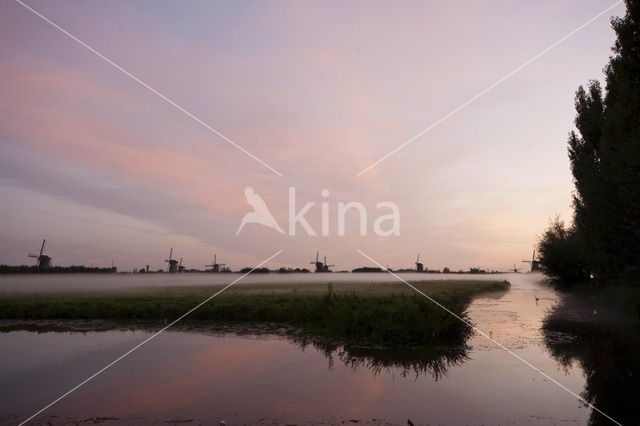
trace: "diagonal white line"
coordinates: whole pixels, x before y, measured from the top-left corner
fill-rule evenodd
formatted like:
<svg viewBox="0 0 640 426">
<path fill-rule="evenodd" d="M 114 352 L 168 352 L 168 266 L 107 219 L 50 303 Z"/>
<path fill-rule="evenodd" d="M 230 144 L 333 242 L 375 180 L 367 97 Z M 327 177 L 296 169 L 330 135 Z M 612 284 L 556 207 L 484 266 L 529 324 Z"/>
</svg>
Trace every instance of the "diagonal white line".
<svg viewBox="0 0 640 426">
<path fill-rule="evenodd" d="M 77 385 L 72 388 L 50 403 L 20 423 L 19 426 L 23 425 L 30 421 L 43 412 L 85 384 L 90 381 L 109 368 L 169 328 L 193 312 L 242 279 L 284 251 L 280 250 L 256 266 L 246 273 L 242 275 L 200 303 L 172 322 L 126 352 L 93 374 Z"/>
<path fill-rule="evenodd" d="M 543 371 L 538 368 L 497 341 L 481 330 L 477 328 L 472 324 L 450 310 L 402 278 L 367 255 L 357 248 L 356 252 L 372 262 L 385 271 L 389 273 L 402 282 L 454 317 L 462 322 L 476 332 L 486 338 L 499 347 L 547 379 L 554 383 L 591 408 L 601 414 L 614 423 L 620 426 L 622 425 L 611 417 L 603 412 L 570 389 L 563 385 Z"/>
<path fill-rule="evenodd" d="M 236 143 L 176 103 L 123 68 L 70 33 L 20 0 L 14 0 L 19 4 L 57 29 L 76 42 L 89 50 L 100 58 L 114 67 L 118 70 L 170 104 L 203 126 L 232 145 L 246 154 L 279 176 L 283 176 L 280 172 L 275 169 L 262 160 L 252 154 L 244 148 Z"/>
<path fill-rule="evenodd" d="M 391 151 L 355 175 L 359 177 L 377 165 L 416 140 L 472 103 L 482 96 L 502 83 L 553 49 L 602 16 L 610 10 L 624 2 L 620 0 L 615 3 L 593 17 L 548 47 L 543 50 L 533 57 L 513 70 L 465 102 L 457 107 L 423 130 Z"/>
</svg>

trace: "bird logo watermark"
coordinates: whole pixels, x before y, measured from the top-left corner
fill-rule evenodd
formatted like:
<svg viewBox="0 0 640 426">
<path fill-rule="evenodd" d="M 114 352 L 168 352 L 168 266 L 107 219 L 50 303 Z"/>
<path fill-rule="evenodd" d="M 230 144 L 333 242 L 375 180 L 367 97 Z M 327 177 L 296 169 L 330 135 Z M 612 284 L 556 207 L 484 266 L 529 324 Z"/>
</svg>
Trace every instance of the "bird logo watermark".
<svg viewBox="0 0 640 426">
<path fill-rule="evenodd" d="M 253 211 L 246 213 L 243 217 L 236 233 L 237 236 L 246 224 L 252 223 L 256 223 L 276 230 L 280 233 L 286 233 L 279 225 L 269 210 L 263 199 L 254 191 L 252 187 L 246 186 L 244 191 L 246 199 L 249 205 L 253 207 Z"/>
</svg>

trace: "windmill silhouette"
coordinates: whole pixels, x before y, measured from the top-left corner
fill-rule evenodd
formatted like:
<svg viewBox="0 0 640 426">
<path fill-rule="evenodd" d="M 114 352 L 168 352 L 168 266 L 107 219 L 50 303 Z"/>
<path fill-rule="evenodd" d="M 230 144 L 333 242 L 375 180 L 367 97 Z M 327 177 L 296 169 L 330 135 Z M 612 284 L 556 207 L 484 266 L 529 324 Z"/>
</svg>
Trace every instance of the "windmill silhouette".
<svg viewBox="0 0 640 426">
<path fill-rule="evenodd" d="M 317 251 L 315 261 L 312 261 L 309 263 L 315 265 L 315 272 L 323 272 L 323 263 L 319 261 L 319 251 Z"/>
<path fill-rule="evenodd" d="M 333 272 L 328 269 L 336 265 L 328 265 L 327 263 L 327 259 L 325 255 L 324 259 L 323 272 Z"/>
<path fill-rule="evenodd" d="M 251 223 L 257 223 L 276 230 L 281 233 L 285 233 L 278 224 L 261 197 L 249 186 L 247 186 L 244 191 L 247 202 L 253 207 L 253 211 L 245 214 L 241 221 L 241 223 L 236 233 L 237 236 L 245 225 Z"/>
<path fill-rule="evenodd" d="M 226 264 L 218 264 L 217 261 L 217 254 L 214 254 L 214 258 L 212 264 L 210 265 L 205 265 L 205 267 L 209 267 L 213 268 L 210 270 L 213 272 L 218 272 L 220 271 L 220 267 L 226 266 Z"/>
<path fill-rule="evenodd" d="M 44 249 L 45 247 L 46 239 L 43 239 L 41 249 L 39 254 L 33 254 L 31 253 L 27 256 L 36 259 L 36 264 L 38 268 L 45 269 L 49 268 L 51 263 L 51 257 L 48 256 L 43 254 Z"/>
<path fill-rule="evenodd" d="M 325 272 L 333 272 L 328 269 L 336 265 L 329 265 L 327 264 L 326 255 L 324 258 L 324 263 L 319 261 L 319 250 L 316 254 L 316 257 L 315 262 L 311 260 L 310 264 L 314 264 L 316 269 L 315 268 L 315 272 L 320 272 L 318 273 Z"/>
<path fill-rule="evenodd" d="M 178 261 L 172 258 L 173 247 L 172 249 L 171 247 L 169 259 L 165 259 L 165 262 L 168 263 L 168 272 L 174 273 L 177 272 L 178 268 Z"/>
<path fill-rule="evenodd" d="M 419 252 L 417 258 L 417 259 L 415 263 L 416 267 L 416 272 L 422 272 L 424 271 L 424 267 L 423 263 L 419 262 Z"/>
<path fill-rule="evenodd" d="M 521 262 L 525 263 L 529 263 L 531 266 L 530 272 L 535 272 L 540 270 L 540 268 L 539 261 L 535 259 L 535 249 L 533 250 L 532 259 L 530 260 L 524 260 Z"/>
</svg>

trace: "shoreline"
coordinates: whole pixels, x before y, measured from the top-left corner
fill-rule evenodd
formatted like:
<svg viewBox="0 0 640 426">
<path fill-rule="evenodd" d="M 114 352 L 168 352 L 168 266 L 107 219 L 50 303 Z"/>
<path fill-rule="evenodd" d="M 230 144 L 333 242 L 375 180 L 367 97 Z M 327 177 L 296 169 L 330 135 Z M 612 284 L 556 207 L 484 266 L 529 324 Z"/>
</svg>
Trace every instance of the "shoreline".
<svg viewBox="0 0 640 426">
<path fill-rule="evenodd" d="M 467 326 L 402 283 L 363 283 L 344 282 L 324 284 L 307 284 L 303 287 L 292 284 L 248 284 L 230 288 L 192 313 L 184 322 L 215 329 L 216 324 L 240 324 L 254 329 L 256 324 L 271 324 L 275 327 L 293 327 L 307 334 L 328 338 L 334 338 L 355 344 L 392 347 L 397 346 L 413 346 L 437 343 L 456 344 L 465 342 L 469 332 Z M 125 327 L 142 328 L 145 324 L 166 325 L 215 293 L 216 288 L 189 287 L 167 287 L 108 291 L 4 294 L 0 297 L 0 319 L 4 323 L 13 322 L 13 329 L 20 324 L 29 328 L 39 321 L 51 324 L 63 332 L 65 321 L 80 321 L 103 328 L 111 321 Z M 468 319 L 466 309 L 474 296 L 509 289 L 509 283 L 505 281 L 480 281 L 423 281 L 411 283 L 464 319 Z"/>
</svg>

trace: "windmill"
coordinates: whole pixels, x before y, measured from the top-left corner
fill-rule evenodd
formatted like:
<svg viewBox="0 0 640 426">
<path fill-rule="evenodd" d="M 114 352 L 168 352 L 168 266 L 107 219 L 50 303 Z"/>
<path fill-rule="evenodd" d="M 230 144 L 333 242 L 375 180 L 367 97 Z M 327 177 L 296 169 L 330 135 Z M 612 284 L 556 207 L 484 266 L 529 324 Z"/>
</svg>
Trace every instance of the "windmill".
<svg viewBox="0 0 640 426">
<path fill-rule="evenodd" d="M 319 262 L 319 251 L 317 251 L 316 256 L 315 262 L 313 261 L 312 261 L 309 263 L 315 265 L 315 272 L 323 272 L 323 263 L 321 262 Z"/>
<path fill-rule="evenodd" d="M 326 255 L 324 258 L 324 263 L 322 267 L 322 272 L 332 272 L 329 269 L 329 267 L 332 267 L 336 265 L 329 265 L 327 264 Z"/>
<path fill-rule="evenodd" d="M 185 268 L 186 267 L 182 266 L 182 262 L 183 258 L 181 256 L 180 261 L 178 267 L 178 272 L 184 272 Z"/>
<path fill-rule="evenodd" d="M 226 264 L 217 264 L 217 254 L 214 254 L 214 258 L 212 264 L 210 265 L 205 265 L 205 267 L 210 267 L 212 268 L 211 272 L 219 272 L 221 266 L 226 266 Z"/>
<path fill-rule="evenodd" d="M 315 272 L 331 272 L 328 268 L 336 265 L 327 265 L 326 257 L 324 257 L 324 263 L 320 261 L 319 260 L 319 250 L 316 254 L 316 258 L 315 261 L 316 262 L 312 261 L 309 263 L 315 265 Z"/>
<path fill-rule="evenodd" d="M 417 259 L 415 263 L 416 267 L 416 272 L 423 272 L 424 270 L 423 265 L 424 264 L 419 262 L 419 252 L 417 258 Z"/>
<path fill-rule="evenodd" d="M 517 268 L 515 264 L 514 263 L 514 268 L 509 271 L 511 272 L 518 273 L 520 269 Z"/>
<path fill-rule="evenodd" d="M 178 268 L 178 261 L 172 258 L 173 247 L 172 249 L 171 247 L 169 259 L 165 259 L 165 262 L 169 263 L 168 264 L 168 272 L 173 273 L 177 272 Z"/>
<path fill-rule="evenodd" d="M 40 269 L 48 269 L 51 265 L 51 257 L 48 256 L 43 254 L 44 249 L 45 247 L 46 239 L 43 239 L 43 240 L 41 248 L 39 255 L 38 255 L 31 253 L 27 256 L 36 259 L 36 266 Z"/>
<path fill-rule="evenodd" d="M 532 259 L 530 260 L 524 260 L 521 262 L 525 263 L 529 263 L 531 266 L 530 272 L 535 272 L 540 270 L 539 261 L 535 260 L 535 249 L 533 250 Z"/>
</svg>

